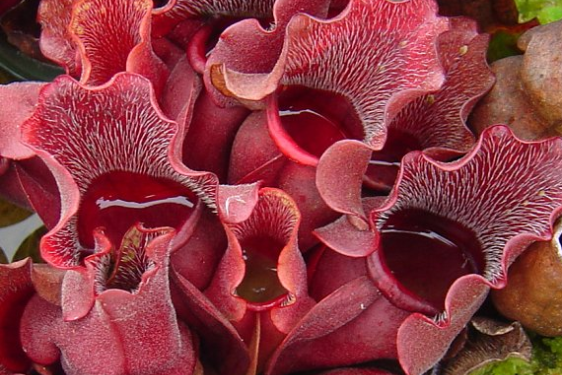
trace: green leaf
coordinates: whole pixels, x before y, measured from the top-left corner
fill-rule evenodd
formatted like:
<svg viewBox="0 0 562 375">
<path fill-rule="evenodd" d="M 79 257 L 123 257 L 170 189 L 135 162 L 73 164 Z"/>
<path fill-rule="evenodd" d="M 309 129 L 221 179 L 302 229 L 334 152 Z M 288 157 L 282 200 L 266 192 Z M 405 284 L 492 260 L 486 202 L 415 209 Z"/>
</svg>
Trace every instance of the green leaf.
<svg viewBox="0 0 562 375">
<path fill-rule="evenodd" d="M 3 199 L 0 199 L 0 228 L 9 226 L 17 223 L 29 217 L 32 213 Z"/>
<path fill-rule="evenodd" d="M 1 247 L 0 250 L 0 264 L 5 264 L 9 263 L 8 259 L 3 249 Z"/>
<path fill-rule="evenodd" d="M 469 375 L 532 375 L 533 373 L 531 364 L 519 358 L 513 357 L 504 361 L 491 363 L 483 368 L 473 372 Z"/>
<path fill-rule="evenodd" d="M 46 227 L 42 226 L 29 235 L 23 242 L 18 249 L 13 257 L 13 261 L 21 260 L 28 257 L 32 258 L 34 263 L 44 263 L 40 255 L 39 245 L 41 239 L 43 235 L 47 233 Z"/>
<path fill-rule="evenodd" d="M 562 372 L 562 337 L 548 338 L 538 336 L 533 339 L 533 354 L 532 363 L 534 371 L 534 374 L 541 375 L 560 375 Z"/>
<path fill-rule="evenodd" d="M 553 22 L 562 19 L 562 0 L 515 0 L 516 5 L 519 12 L 519 22 L 524 23 L 536 18 L 538 19 L 541 24 Z"/>
<path fill-rule="evenodd" d="M 521 50 L 517 46 L 517 41 L 521 33 L 512 33 L 501 31 L 494 33 L 490 41 L 489 46 L 487 53 L 487 58 L 489 62 L 491 62 L 507 57 L 522 54 Z"/>
<path fill-rule="evenodd" d="M 537 18 L 541 24 L 544 24 L 553 22 L 562 19 L 562 4 L 561 6 L 557 6 L 547 7 L 538 12 L 537 17 Z"/>
<path fill-rule="evenodd" d="M 470 375 L 562 375 L 562 337 L 546 338 L 531 332 L 527 333 L 532 337 L 533 351 L 531 362 L 528 363 L 521 359 L 513 357 L 501 362 L 493 362 L 478 370 L 471 372 Z"/>
</svg>

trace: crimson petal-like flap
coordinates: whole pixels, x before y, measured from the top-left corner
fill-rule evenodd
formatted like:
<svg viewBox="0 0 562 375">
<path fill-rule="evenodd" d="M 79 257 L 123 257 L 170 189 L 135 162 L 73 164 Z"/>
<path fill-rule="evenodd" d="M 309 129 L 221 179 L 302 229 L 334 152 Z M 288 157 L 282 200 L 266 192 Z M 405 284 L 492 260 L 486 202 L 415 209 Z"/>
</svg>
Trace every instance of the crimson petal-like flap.
<svg viewBox="0 0 562 375">
<path fill-rule="evenodd" d="M 224 223 L 235 224 L 247 220 L 252 213 L 259 198 L 259 183 L 253 183 L 255 184 L 233 185 L 222 185 L 219 187 L 218 200 L 218 209 L 221 219 Z"/>
<path fill-rule="evenodd" d="M 154 83 L 159 92 L 167 77 L 167 69 L 163 62 L 153 53 L 150 39 L 151 13 L 153 4 L 151 0 L 116 1 L 104 0 L 82 0 L 75 3 L 72 13 L 72 18 L 69 28 L 75 39 L 82 56 L 82 73 L 81 82 L 91 85 L 97 85 L 105 83 L 116 73 L 127 71 L 138 73 L 144 75 Z"/>
<path fill-rule="evenodd" d="M 466 151 L 473 145 L 475 138 L 471 131 L 466 127 L 466 120 L 470 111 L 478 99 L 490 89 L 495 80 L 486 62 L 486 55 L 489 36 L 484 34 L 477 35 L 475 24 L 468 20 L 460 19 L 454 19 L 453 24 L 455 28 L 442 34 L 438 39 L 440 59 L 446 72 L 446 78 L 442 87 L 436 92 L 424 95 L 416 99 L 403 108 L 389 126 L 389 131 L 395 129 L 415 139 L 421 150 L 433 147 L 442 147 L 462 151 Z"/>
<path fill-rule="evenodd" d="M 23 159 L 28 158 L 34 155 L 33 151 L 21 143 L 20 135 L 22 123 L 31 115 L 37 102 L 40 90 L 46 84 L 31 82 L 24 82 L 20 83 L 14 83 L 0 87 L 0 102 L 5 103 L 0 109 L 0 127 L 2 136 L 0 138 L 0 155 L 6 158 L 13 159 Z"/>
<path fill-rule="evenodd" d="M 367 169 L 368 163 L 371 157 L 372 151 L 368 146 L 361 142 L 353 140 L 343 140 L 336 143 L 326 150 L 320 159 L 317 167 L 316 184 L 319 192 L 323 199 L 329 207 L 338 212 L 346 214 L 354 215 L 367 221 L 362 203 L 361 190 L 364 175 Z"/>
<path fill-rule="evenodd" d="M 435 2 L 427 0 L 415 0 L 397 3 L 384 0 L 359 1 L 351 0 L 347 8 L 333 20 L 325 21 L 302 14 L 294 16 L 288 26 L 282 55 L 271 74 L 253 75 L 222 69 L 225 91 L 241 99 L 260 100 L 275 91 L 279 84 L 288 85 L 300 85 L 332 92 L 345 96 L 354 108 L 362 122 L 365 140 L 378 149 L 384 144 L 388 123 L 407 101 L 425 92 L 437 89 L 443 80 L 436 48 L 436 37 L 448 28 L 447 19 L 437 17 Z M 350 59 L 350 56 L 361 56 L 361 59 Z"/>
<path fill-rule="evenodd" d="M 41 25 L 42 30 L 39 43 L 42 53 L 47 57 L 65 68 L 67 73 L 75 77 L 79 77 L 82 70 L 80 58 L 77 50 L 76 45 L 68 26 L 70 24 L 72 16 L 72 7 L 76 0 L 44 0 L 40 2 L 38 10 L 38 21 Z"/>
<path fill-rule="evenodd" d="M 368 224 L 354 217 L 344 215 L 335 221 L 323 227 L 314 230 L 314 234 L 327 246 L 341 254 L 352 257 L 364 257 L 376 250 L 378 243 L 377 233 L 370 230 Z"/>
<path fill-rule="evenodd" d="M 181 164 L 178 157 L 183 131 L 176 123 L 165 118 L 155 104 L 154 94 L 149 81 L 137 75 L 120 73 L 104 86 L 88 89 L 66 75 L 62 76 L 43 89 L 36 112 L 24 125 L 24 140 L 45 162 L 53 172 L 62 195 L 61 220 L 42 240 L 42 254 L 45 260 L 60 267 L 72 267 L 80 264 L 80 253 L 85 248 L 79 243 L 77 231 L 77 215 L 81 198 L 96 178 L 106 173 L 125 172 L 149 178 L 163 178 L 184 187 L 198 197 L 200 201 L 214 209 L 218 183 L 215 176 L 209 173 L 191 171 Z"/>
<path fill-rule="evenodd" d="M 33 267 L 31 276 L 33 284 L 38 295 L 49 302 L 56 305 L 61 305 L 61 286 L 67 271 L 62 269 L 52 267 L 46 264 L 35 264 Z"/>
<path fill-rule="evenodd" d="M 215 90 L 211 83 L 212 79 L 217 77 L 214 73 L 218 66 L 224 63 L 224 67 L 230 70 L 243 73 L 267 73 L 273 70 L 282 52 L 286 27 L 293 16 L 299 13 L 304 13 L 323 18 L 327 15 L 330 1 L 324 0 L 276 0 L 272 10 L 274 22 L 265 30 L 256 19 L 243 20 L 229 27 L 221 36 L 206 63 L 205 82 L 210 92 L 214 94 Z M 223 102 L 224 98 L 214 97 L 219 102 Z"/>
<path fill-rule="evenodd" d="M 430 225 L 451 235 L 450 240 L 458 241 L 467 262 L 472 257 L 475 269 L 463 271 L 445 291 L 444 312 L 431 320 L 420 314 L 413 314 L 399 331 L 399 346 L 400 360 L 409 374 L 421 374 L 435 364 L 444 354 L 451 342 L 484 300 L 488 287 L 501 288 L 506 284 L 506 269 L 519 254 L 534 240 L 547 239 L 552 235 L 552 223 L 562 209 L 562 139 L 551 139 L 543 142 L 529 143 L 518 140 L 506 126 L 495 126 L 486 130 L 473 150 L 466 157 L 450 163 L 438 162 L 419 152 L 411 152 L 404 158 L 397 184 L 386 204 L 372 211 L 372 220 L 378 232 L 404 236 L 417 225 Z M 397 276 L 380 266 L 381 260 L 407 248 L 383 247 L 371 255 L 369 264 L 371 275 L 383 294 L 400 306 L 410 304 L 412 311 L 420 311 L 415 304 L 407 301 L 413 297 L 404 289 Z M 471 243 L 462 243 L 462 236 L 474 236 Z M 409 285 L 415 287 L 416 279 L 409 279 Z M 405 225 L 401 227 L 408 220 L 419 220 Z M 435 341 L 426 342 L 429 336 Z"/>
<path fill-rule="evenodd" d="M 23 345 L 29 357 L 40 364 L 49 364 L 61 357 L 61 362 L 68 373 L 94 374 L 98 373 L 111 374 L 135 373 L 142 374 L 191 374 L 195 367 L 196 357 L 191 335 L 186 327 L 178 322 L 171 300 L 168 272 L 169 268 L 169 256 L 174 233 L 169 232 L 152 240 L 147 246 L 147 252 L 154 261 L 154 267 L 145 272 L 142 283 L 137 292 L 133 293 L 117 289 L 106 290 L 96 297 L 94 307 L 85 317 L 69 322 L 63 320 L 60 308 L 37 297 L 31 300 L 22 318 L 21 336 Z M 94 360 L 85 354 L 92 348 L 96 348 Z"/>
<path fill-rule="evenodd" d="M 405 320 L 398 331 L 397 341 L 398 355 L 402 368 L 410 375 L 415 374 L 423 374 L 437 363 L 447 350 L 450 344 L 471 319 L 483 303 L 487 296 L 489 288 L 478 276 L 472 275 L 459 280 L 451 286 L 445 304 L 446 312 L 438 322 L 421 314 L 413 314 Z"/>
</svg>

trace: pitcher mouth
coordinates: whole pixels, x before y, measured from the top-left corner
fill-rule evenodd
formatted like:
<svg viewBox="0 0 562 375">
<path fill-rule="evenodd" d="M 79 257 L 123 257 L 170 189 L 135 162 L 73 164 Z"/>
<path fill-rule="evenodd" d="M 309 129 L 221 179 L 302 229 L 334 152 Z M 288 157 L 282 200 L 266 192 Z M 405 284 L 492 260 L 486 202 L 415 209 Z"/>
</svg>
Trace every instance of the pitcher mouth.
<svg viewBox="0 0 562 375">
<path fill-rule="evenodd" d="M 259 306 L 274 305 L 287 294 L 287 290 L 283 286 L 280 281 L 277 274 L 277 259 L 285 245 L 272 236 L 261 235 L 247 238 L 240 241 L 240 245 L 246 268 L 244 278 L 236 289 L 236 294 L 245 300 L 251 305 Z"/>
<path fill-rule="evenodd" d="M 369 273 L 383 294 L 398 306 L 414 311 L 420 311 L 429 315 L 434 315 L 445 310 L 445 300 L 448 290 L 455 280 L 465 275 L 481 273 L 485 266 L 485 257 L 481 244 L 474 232 L 460 223 L 448 218 L 422 210 L 404 209 L 390 215 L 381 227 L 379 247 L 369 258 Z"/>
<path fill-rule="evenodd" d="M 263 311 L 278 307 L 284 307 L 295 303 L 299 291 L 296 281 L 292 279 L 295 268 L 299 265 L 293 265 L 293 257 L 299 258 L 300 254 L 296 240 L 297 230 L 300 220 L 300 214 L 293 200 L 280 190 L 272 188 L 261 188 L 259 194 L 259 200 L 250 216 L 242 222 L 227 225 L 229 240 L 229 248 L 240 266 L 237 273 L 236 282 L 228 286 L 231 295 L 243 301 L 248 309 L 254 311 Z"/>
<path fill-rule="evenodd" d="M 270 135 L 285 156 L 304 165 L 316 165 L 323 152 L 336 142 L 345 138 L 363 139 L 363 131 L 361 122 L 351 104 L 344 96 L 322 90 L 313 89 L 302 86 L 284 86 L 278 93 L 277 100 L 273 97 L 269 100 L 267 108 L 267 116 Z"/>
<path fill-rule="evenodd" d="M 103 228 L 104 233 L 114 246 L 119 246 L 124 235 L 135 223 L 142 223 L 145 228 L 170 227 L 179 230 L 194 212 L 199 200 L 197 196 L 187 188 L 176 181 L 148 176 L 136 173 L 114 171 L 104 174 L 92 181 L 81 201 L 81 206 L 78 212 L 77 228 L 81 245 L 89 250 L 94 248 L 93 232 L 98 228 Z"/>
</svg>

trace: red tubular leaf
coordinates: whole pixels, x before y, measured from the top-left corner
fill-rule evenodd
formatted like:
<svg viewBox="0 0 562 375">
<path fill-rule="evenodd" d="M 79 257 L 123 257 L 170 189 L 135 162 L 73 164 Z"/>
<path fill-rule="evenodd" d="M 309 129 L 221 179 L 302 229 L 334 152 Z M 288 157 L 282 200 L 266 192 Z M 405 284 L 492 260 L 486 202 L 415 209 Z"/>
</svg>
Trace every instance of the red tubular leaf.
<svg viewBox="0 0 562 375">
<path fill-rule="evenodd" d="M 318 301 L 320 301 L 342 286 L 358 278 L 358 277 L 367 275 L 367 267 L 365 258 L 353 258 L 338 253 L 324 246 L 320 246 L 313 250 L 309 256 L 309 260 L 307 263 L 308 268 L 309 290 L 311 297 Z"/>
<path fill-rule="evenodd" d="M 208 286 L 223 255 L 227 242 L 223 227 L 217 214 L 209 210 L 204 210 L 201 214 L 193 233 L 185 245 L 174 251 L 172 255 L 171 263 L 177 273 L 184 277 L 198 289 L 203 290 Z"/>
<path fill-rule="evenodd" d="M 247 117 L 237 133 L 234 141 L 230 157 L 229 176 L 229 182 L 238 184 L 259 181 L 264 185 L 280 188 L 294 198 L 302 215 L 302 219 L 299 232 L 299 248 L 304 252 L 319 241 L 311 234 L 314 229 L 327 224 L 336 219 L 338 215 L 327 206 L 319 194 L 315 182 L 316 168 L 289 161 L 280 153 L 268 133 L 265 115 L 264 111 L 256 111 Z M 261 147 L 254 147 L 257 143 Z"/>
<path fill-rule="evenodd" d="M 34 292 L 31 276 L 31 272 L 32 262 L 28 259 L 7 265 L 0 264 L 0 373 L 4 373 L 3 369 L 15 372 L 25 372 L 29 366 L 29 360 L 22 349 L 19 334 L 19 325 L 24 308 Z"/>
<path fill-rule="evenodd" d="M 288 25 L 283 53 L 271 74 L 251 75 L 223 69 L 222 75 L 224 90 L 241 99 L 260 100 L 273 92 L 280 85 L 299 85 L 338 93 L 348 98 L 362 122 L 365 140 L 376 148 L 382 147 L 386 137 L 386 128 L 393 117 L 408 101 L 422 93 L 438 88 L 442 79 L 435 43 L 436 36 L 448 28 L 447 20 L 437 17 L 435 2 L 426 0 L 414 0 L 402 3 L 394 3 L 384 0 L 374 0 L 367 2 L 352 0 L 343 13 L 331 20 L 324 21 L 302 14 L 293 17 Z M 362 56 L 362 58 L 350 60 L 348 56 Z"/>
<path fill-rule="evenodd" d="M 39 157 L 35 156 L 31 158 L 10 163 L 9 159 L 0 157 L 0 195 L 7 197 L 9 201 L 21 207 L 37 213 L 47 228 L 52 228 L 58 220 L 60 209 L 60 197 L 58 191 L 57 185 L 50 171 Z"/>
<path fill-rule="evenodd" d="M 168 263 L 173 233 L 167 233 L 152 240 L 146 250 L 155 263 L 155 267 L 146 271 L 138 291 L 134 293 L 113 289 L 105 291 L 95 298 L 94 308 L 82 318 L 68 322 L 64 321 L 60 309 L 39 298 L 32 300 L 24 314 L 21 328 L 23 345 L 30 357 L 39 363 L 48 364 L 57 360 L 60 354 L 63 366 L 68 373 L 89 373 L 120 374 L 127 373 L 180 374 L 191 373 L 195 366 L 195 353 L 190 332 L 177 319 L 171 300 L 168 272 Z M 84 352 L 89 348 L 96 348 L 96 360 L 92 361 Z"/>
<path fill-rule="evenodd" d="M 317 228 L 323 226 L 335 220 L 340 215 L 327 206 L 319 194 L 315 184 L 315 180 L 316 172 L 315 168 L 294 163 L 287 162 L 279 174 L 277 182 L 277 186 L 295 199 L 301 214 L 301 223 L 299 227 L 299 247 L 302 252 L 306 252 L 313 246 L 318 244 L 318 239 L 312 232 Z"/>
<path fill-rule="evenodd" d="M 31 207 L 39 216 L 47 228 L 53 228 L 57 223 L 59 219 L 61 203 L 60 201 L 61 197 L 55 180 L 50 171 L 42 160 L 37 156 L 27 160 L 23 160 L 13 164 L 17 182 L 19 187 L 29 203 Z"/>
<path fill-rule="evenodd" d="M 301 370 L 343 366 L 376 359 L 396 357 L 396 332 L 401 322 L 407 317 L 408 313 L 393 306 L 384 298 L 366 277 L 360 277 L 339 288 L 321 301 L 306 314 L 275 352 L 269 364 L 267 374 L 274 375 L 296 372 Z M 335 347 L 347 349 L 338 352 L 332 351 Z"/>
<path fill-rule="evenodd" d="M 352 281 L 338 289 L 325 298 L 308 313 L 303 319 L 299 325 L 287 338 L 283 345 L 285 347 L 299 340 L 307 341 L 323 337 L 335 331 L 351 321 L 363 312 L 362 304 L 366 307 L 374 302 L 380 295 L 365 276 Z M 315 320 L 319 317 L 325 317 L 330 316 L 337 319 L 323 319 Z"/>
<path fill-rule="evenodd" d="M 353 368 L 349 368 L 347 369 L 338 369 L 320 373 L 319 375 L 392 375 L 392 373 L 382 370 L 375 369 Z"/>
<path fill-rule="evenodd" d="M 380 248 L 372 255 L 382 260 L 381 267 L 370 266 L 371 276 L 384 295 L 399 306 L 407 309 L 408 300 L 414 300 L 409 307 L 410 311 L 420 311 L 417 302 L 423 302 L 444 313 L 433 320 L 418 314 L 412 315 L 401 329 L 399 336 L 399 359 L 409 374 L 420 374 L 430 368 L 443 356 L 451 342 L 484 300 L 489 287 L 502 288 L 506 281 L 506 268 L 533 240 L 546 239 L 552 235 L 552 223 L 562 210 L 562 140 L 552 139 L 543 142 L 527 143 L 516 139 L 507 127 L 497 126 L 486 130 L 473 150 L 464 158 L 448 163 L 438 162 L 421 153 L 410 153 L 404 158 L 397 184 L 386 203 L 372 211 L 372 221 L 381 237 Z M 429 260 L 428 248 L 418 242 L 418 249 L 412 249 L 407 240 L 414 230 L 422 233 L 426 229 L 443 237 L 462 257 L 449 264 L 447 259 Z M 426 268 L 441 279 L 450 278 L 446 284 L 433 285 L 427 278 Z M 424 259 L 424 266 L 407 267 L 408 261 L 399 254 L 407 254 L 408 258 Z M 429 288 L 420 287 L 422 275 Z M 450 270 L 458 267 L 458 273 L 448 274 Z M 385 240 L 397 245 L 386 247 Z M 395 259 L 402 259 L 399 267 Z M 428 343 L 427 336 L 435 340 Z"/>
<path fill-rule="evenodd" d="M 277 174 L 284 164 L 286 160 L 281 154 L 271 139 L 267 129 L 267 123 L 265 111 L 254 111 L 245 120 L 239 129 L 234 140 L 229 160 L 229 172 L 228 181 L 232 184 L 255 182 L 261 179 L 266 186 L 274 186 Z M 252 146 L 259 143 L 260 147 L 254 147 Z"/>
<path fill-rule="evenodd" d="M 200 334 L 203 345 L 208 349 L 207 353 L 218 367 L 221 374 L 230 375 L 240 375 L 245 374 L 250 360 L 246 345 L 236 330 L 228 320 L 205 295 L 177 272 L 172 272 L 172 279 L 180 292 L 174 302 L 178 315 L 190 325 L 194 330 Z"/>
<path fill-rule="evenodd" d="M 175 121 L 186 128 L 190 121 L 193 113 L 193 108 L 201 88 L 200 81 L 185 57 L 178 60 L 174 65 L 174 67 L 169 76 L 161 96 L 159 97 L 159 101 L 166 116 Z"/>
<path fill-rule="evenodd" d="M 183 147 L 183 159 L 187 165 L 196 170 L 204 170 L 213 172 L 217 174 L 221 180 L 226 177 L 228 167 L 230 152 L 236 132 L 244 120 L 248 115 L 248 110 L 240 106 L 236 107 L 222 108 L 218 107 L 213 101 L 211 95 L 203 90 L 198 97 L 193 109 L 193 114 L 185 140 Z"/>
<path fill-rule="evenodd" d="M 142 179 L 160 178 L 163 183 L 179 184 L 199 198 L 193 212 L 201 210 L 200 203 L 215 208 L 217 181 L 215 176 L 209 173 L 192 171 L 183 166 L 178 157 L 183 131 L 175 122 L 165 119 L 156 106 L 150 83 L 140 76 L 123 73 L 116 76 L 105 85 L 94 89 L 87 89 L 68 77 L 62 76 L 43 90 L 39 104 L 34 114 L 24 125 L 24 137 L 31 148 L 37 152 L 53 172 L 62 195 L 61 219 L 55 228 L 44 237 L 42 243 L 42 255 L 49 262 L 60 267 L 72 267 L 80 264 L 80 254 L 86 245 L 79 243 L 77 229 L 77 214 L 80 208 L 80 199 L 99 176 L 115 172 L 124 172 Z M 193 230 L 195 215 L 192 220 L 185 221 L 182 229 L 178 229 L 178 247 Z M 98 111 L 92 111 L 92 107 L 102 109 Z"/>
<path fill-rule="evenodd" d="M 278 189 L 264 188 L 259 191 L 259 199 L 252 213 L 247 220 L 234 224 L 225 224 L 229 246 L 215 274 L 215 278 L 205 293 L 208 297 L 234 325 L 246 342 L 250 340 L 256 324 L 260 324 L 259 367 L 283 338 L 313 304 L 307 292 L 305 264 L 297 244 L 297 239 L 300 217 L 297 207 L 287 194 Z"/>
<path fill-rule="evenodd" d="M 202 0 L 172 0 L 164 7 L 154 11 L 153 20 L 153 26 L 156 36 L 161 36 L 166 34 L 179 23 L 187 19 L 203 19 L 208 16 L 217 17 L 271 17 L 274 0 L 222 0 L 218 1 Z"/>
<path fill-rule="evenodd" d="M 207 294 L 218 306 L 223 306 L 225 315 L 230 316 L 235 321 L 239 321 L 245 313 L 247 308 L 258 311 L 275 309 L 279 307 L 284 308 L 291 305 L 302 297 L 306 300 L 306 272 L 304 263 L 296 242 L 300 218 L 298 208 L 288 195 L 277 189 L 264 188 L 259 190 L 259 199 L 249 217 L 244 221 L 231 224 L 225 223 L 229 244 L 228 248 Z M 279 286 L 284 288 L 285 292 L 259 302 L 249 300 L 238 296 L 241 291 L 237 292 L 248 270 L 244 258 L 250 258 L 257 255 L 255 267 L 257 271 L 261 266 L 261 262 L 273 262 L 276 272 L 270 276 L 278 278 Z M 263 245 L 259 247 L 253 245 L 254 240 Z M 248 296 L 252 293 L 253 287 L 249 287 Z M 261 296 L 255 295 L 256 300 L 261 300 Z M 260 290 L 261 286 L 257 285 L 255 290 Z M 234 217 L 239 216 L 233 212 Z M 243 215 L 246 216 L 246 208 Z"/>
</svg>

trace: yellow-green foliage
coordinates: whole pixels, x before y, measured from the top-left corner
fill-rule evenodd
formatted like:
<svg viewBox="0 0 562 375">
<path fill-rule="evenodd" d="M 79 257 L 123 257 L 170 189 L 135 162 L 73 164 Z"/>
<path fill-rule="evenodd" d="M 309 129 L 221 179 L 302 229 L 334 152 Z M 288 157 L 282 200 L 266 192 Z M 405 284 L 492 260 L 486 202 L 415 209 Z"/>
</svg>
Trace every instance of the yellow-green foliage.
<svg viewBox="0 0 562 375">
<path fill-rule="evenodd" d="M 533 343 L 533 355 L 530 363 L 518 358 L 510 358 L 505 361 L 492 363 L 479 370 L 474 371 L 469 375 L 562 375 L 562 337 L 552 338 L 545 338 L 537 336 L 532 339 Z"/>
<path fill-rule="evenodd" d="M 515 0 L 519 13 L 519 22 L 523 23 L 535 18 L 542 24 L 553 22 L 562 18 L 562 0 Z"/>
<path fill-rule="evenodd" d="M 533 341 L 533 352 L 532 365 L 535 374 L 542 375 L 562 375 L 562 337 L 558 337 L 556 338 L 535 338 Z"/>
<path fill-rule="evenodd" d="M 531 364 L 519 358 L 510 358 L 507 360 L 502 362 L 498 362 L 492 363 L 482 368 L 471 373 L 470 375 L 533 375 Z"/>
</svg>

